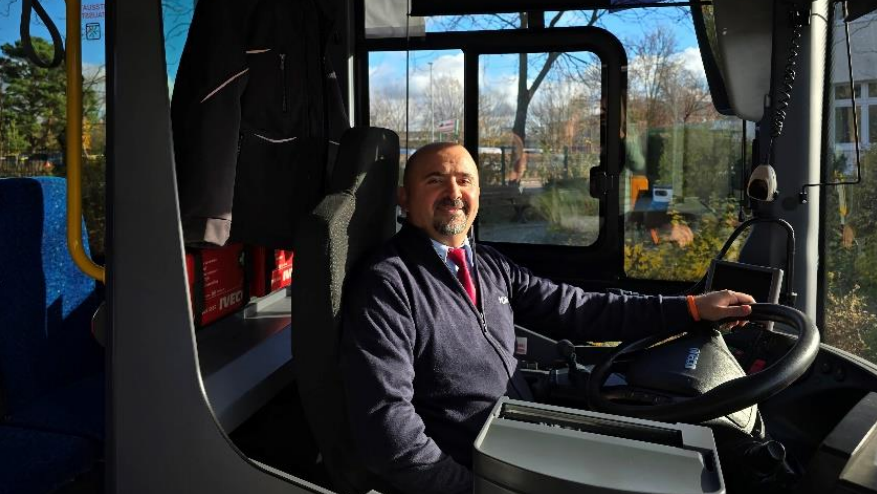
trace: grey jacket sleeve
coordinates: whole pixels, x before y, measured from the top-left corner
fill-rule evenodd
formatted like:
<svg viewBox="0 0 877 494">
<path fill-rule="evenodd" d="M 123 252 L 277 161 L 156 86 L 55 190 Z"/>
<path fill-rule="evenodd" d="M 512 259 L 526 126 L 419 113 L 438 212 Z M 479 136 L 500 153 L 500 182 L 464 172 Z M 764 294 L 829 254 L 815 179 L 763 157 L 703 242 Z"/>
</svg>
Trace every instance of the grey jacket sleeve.
<svg viewBox="0 0 877 494">
<path fill-rule="evenodd" d="M 653 334 L 681 332 L 691 327 L 694 322 L 688 311 L 686 297 L 677 296 L 645 295 L 630 292 L 620 293 L 587 292 L 577 287 L 558 283 L 533 275 L 530 271 L 504 259 L 512 284 L 512 303 L 517 323 L 556 339 L 568 338 L 574 341 L 627 341 L 639 339 Z"/>
<path fill-rule="evenodd" d="M 437 493 L 470 493 L 472 489 L 471 472 L 441 451 L 434 441 L 426 435 L 424 423 L 412 404 L 413 397 L 415 328 L 408 301 L 403 291 L 386 280 L 377 279 L 370 283 L 359 283 L 348 292 L 343 317 L 342 364 L 352 431 L 362 458 L 371 470 L 404 492 L 422 494 Z"/>
</svg>

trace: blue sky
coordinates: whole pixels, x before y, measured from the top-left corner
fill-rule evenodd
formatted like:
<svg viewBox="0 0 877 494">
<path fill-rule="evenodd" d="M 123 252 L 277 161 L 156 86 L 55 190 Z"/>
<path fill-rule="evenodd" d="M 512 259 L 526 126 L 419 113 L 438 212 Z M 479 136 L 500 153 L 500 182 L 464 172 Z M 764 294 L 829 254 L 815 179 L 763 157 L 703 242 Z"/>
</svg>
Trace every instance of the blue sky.
<svg viewBox="0 0 877 494">
<path fill-rule="evenodd" d="M 90 26 L 88 39 L 84 36 L 82 42 L 82 49 L 83 63 L 87 65 L 103 65 L 105 58 L 105 31 L 104 2 L 99 0 L 82 0 L 83 17 L 82 22 L 84 31 L 86 24 L 94 24 L 98 26 Z M 20 39 L 21 0 L 0 0 L 0 44 L 12 43 Z M 66 31 L 66 5 L 64 0 L 42 0 L 40 1 L 64 38 Z M 48 31 L 36 14 L 32 12 L 31 19 L 31 36 L 50 39 Z"/>
<path fill-rule="evenodd" d="M 688 58 L 696 63 L 697 43 L 691 23 L 678 8 L 652 8 L 633 11 L 623 11 L 604 16 L 600 24 L 623 41 L 641 36 L 644 31 L 659 25 L 669 26 L 673 29 L 680 52 L 688 52 Z M 104 65 L 105 45 L 104 4 L 102 0 L 83 0 L 83 31 L 86 24 L 97 24 L 89 29 L 91 36 L 82 40 L 83 62 L 87 65 Z M 412 69 L 415 73 L 428 71 L 428 64 L 432 61 L 436 76 L 462 74 L 462 58 L 453 52 L 421 52 L 412 54 Z M 19 27 L 21 12 L 21 0 L 0 0 L 0 43 L 11 43 L 20 38 Z M 404 77 L 405 63 L 404 53 L 387 54 L 375 53 L 370 58 L 369 64 L 374 75 L 397 81 Z M 176 65 L 186 37 L 176 32 L 166 47 L 168 61 L 169 79 L 173 79 L 177 69 Z M 42 0 L 43 5 L 64 36 L 66 18 L 64 0 Z M 166 11 L 166 29 L 186 24 L 191 11 L 183 8 L 188 11 L 181 15 Z M 48 32 L 34 13 L 31 20 L 31 34 L 49 39 Z M 494 74 L 501 77 L 503 69 L 495 64 L 491 69 Z M 191 0 L 177 0 L 179 5 L 188 5 Z M 513 71 L 513 63 L 504 70 Z M 372 83 L 380 83 L 380 79 L 375 79 Z M 568 13 L 564 19 L 571 19 Z"/>
<path fill-rule="evenodd" d="M 642 37 L 643 33 L 661 26 L 670 28 L 675 36 L 679 54 L 686 62 L 687 67 L 698 72 L 703 71 L 697 41 L 691 21 L 681 9 L 671 8 L 651 8 L 632 11 L 623 11 L 603 16 L 599 25 L 612 33 L 624 42 Z M 411 52 L 409 68 L 412 74 L 412 86 L 428 84 L 430 62 L 432 62 L 433 77 L 452 77 L 462 81 L 463 71 L 463 61 L 462 52 L 456 50 Z M 388 53 L 372 53 L 369 57 L 369 70 L 373 87 L 385 85 L 398 85 L 404 82 L 405 70 L 405 52 L 390 52 Z M 499 57 L 494 57 L 489 75 L 498 78 L 514 74 L 517 69 L 517 57 L 510 57 L 507 63 L 500 63 Z M 428 24 L 428 31 L 435 29 Z M 549 13 L 546 17 L 550 19 L 553 14 Z"/>
<path fill-rule="evenodd" d="M 700 73 L 703 69 L 694 29 L 686 10 L 675 8 L 645 8 L 635 10 L 621 11 L 603 16 L 598 25 L 608 30 L 623 42 L 640 38 L 643 34 L 660 26 L 672 29 L 679 55 L 688 69 Z M 434 78 L 450 77 L 462 81 L 463 65 L 463 54 L 458 50 L 411 52 L 408 62 L 411 75 L 410 81 L 412 94 L 422 92 L 429 83 L 430 62 Z M 405 79 L 406 56 L 404 52 L 370 53 L 369 64 L 372 90 L 383 87 L 390 87 L 397 91 L 403 87 Z M 516 80 L 517 56 L 490 56 L 489 67 L 482 66 L 482 80 L 493 80 L 497 86 L 514 85 Z M 574 19 L 568 13 L 559 25 L 565 25 L 565 21 Z M 432 31 L 436 29 L 429 20 L 427 30 Z M 547 13 L 546 18 L 550 20 L 554 13 Z M 515 94 L 511 88 L 506 88 L 509 94 Z M 460 23 L 461 28 L 467 28 L 466 23 Z"/>
</svg>

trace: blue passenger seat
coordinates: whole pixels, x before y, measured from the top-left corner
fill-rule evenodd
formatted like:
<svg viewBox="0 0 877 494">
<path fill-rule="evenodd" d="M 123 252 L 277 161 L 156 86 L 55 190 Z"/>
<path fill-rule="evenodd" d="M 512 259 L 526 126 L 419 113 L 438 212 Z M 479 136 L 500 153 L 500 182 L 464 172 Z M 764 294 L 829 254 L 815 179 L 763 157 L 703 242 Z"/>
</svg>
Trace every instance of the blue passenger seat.
<svg viewBox="0 0 877 494">
<path fill-rule="evenodd" d="M 0 494 L 34 494 L 51 492 L 79 475 L 91 469 L 96 457 L 95 447 L 87 440 L 77 437 L 15 427 L 0 426 Z"/>
<path fill-rule="evenodd" d="M 102 455 L 104 432 L 104 351 L 91 335 L 91 319 L 100 301 L 95 281 L 80 272 L 68 254 L 66 238 L 66 180 L 59 178 L 0 178 L 0 346 L 0 494 L 11 492 L 18 494 L 47 492 L 89 470 Z M 83 235 L 83 243 L 88 253 L 88 239 Z"/>
</svg>

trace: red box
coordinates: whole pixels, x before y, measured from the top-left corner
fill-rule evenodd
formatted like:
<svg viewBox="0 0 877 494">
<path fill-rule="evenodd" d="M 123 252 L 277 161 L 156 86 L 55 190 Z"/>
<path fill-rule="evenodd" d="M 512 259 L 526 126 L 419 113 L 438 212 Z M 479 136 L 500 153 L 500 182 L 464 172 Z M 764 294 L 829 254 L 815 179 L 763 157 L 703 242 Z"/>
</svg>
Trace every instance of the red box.
<svg viewBox="0 0 877 494">
<path fill-rule="evenodd" d="M 292 279 L 293 259 L 293 252 L 285 250 L 271 250 L 264 247 L 257 247 L 253 246 L 248 248 L 251 279 L 250 286 L 250 293 L 254 296 L 262 296 L 290 285 Z"/>
<path fill-rule="evenodd" d="M 271 272 L 271 292 L 290 285 L 292 281 L 293 261 L 293 251 L 275 250 L 275 259 L 274 268 Z"/>
<path fill-rule="evenodd" d="M 242 308 L 249 299 L 244 260 L 244 248 L 242 244 L 231 244 L 217 249 L 191 249 L 186 252 L 186 261 L 193 316 L 197 327 L 203 327 Z"/>
</svg>

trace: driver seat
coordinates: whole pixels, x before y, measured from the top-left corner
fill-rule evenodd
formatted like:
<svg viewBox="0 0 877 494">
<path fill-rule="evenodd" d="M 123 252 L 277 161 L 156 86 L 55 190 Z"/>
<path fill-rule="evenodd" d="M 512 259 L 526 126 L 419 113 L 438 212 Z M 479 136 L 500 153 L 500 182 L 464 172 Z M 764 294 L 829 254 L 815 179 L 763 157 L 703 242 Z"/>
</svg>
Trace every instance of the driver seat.
<svg viewBox="0 0 877 494">
<path fill-rule="evenodd" d="M 358 459 L 347 418 L 347 408 L 339 365 L 340 327 L 340 312 L 346 275 L 368 253 L 384 244 L 395 232 L 396 199 L 399 171 L 399 139 L 393 131 L 376 128 L 352 128 L 342 136 L 338 157 L 331 177 L 327 195 L 312 212 L 301 220 L 297 228 L 294 247 L 296 262 L 295 279 L 292 285 L 292 353 L 303 409 L 335 489 L 344 494 L 358 494 L 366 492 L 379 483 Z"/>
</svg>

